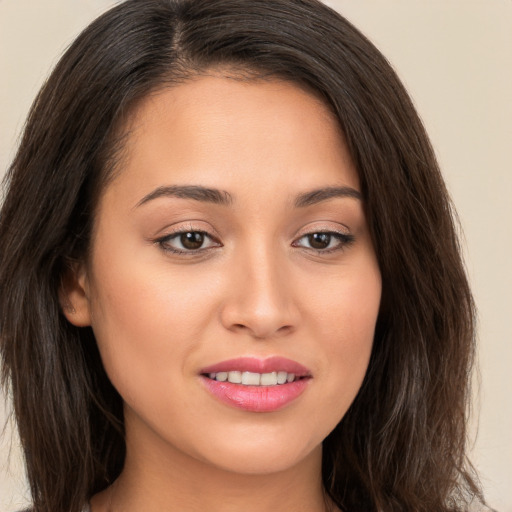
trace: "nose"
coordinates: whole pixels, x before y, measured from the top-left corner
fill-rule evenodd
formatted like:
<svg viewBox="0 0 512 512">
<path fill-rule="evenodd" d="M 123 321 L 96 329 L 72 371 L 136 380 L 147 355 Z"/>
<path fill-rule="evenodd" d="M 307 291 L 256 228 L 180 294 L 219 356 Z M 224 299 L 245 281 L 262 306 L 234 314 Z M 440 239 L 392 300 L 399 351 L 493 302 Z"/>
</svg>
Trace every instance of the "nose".
<svg viewBox="0 0 512 512">
<path fill-rule="evenodd" d="M 297 328 L 299 320 L 299 310 L 293 290 L 293 281 L 286 270 L 286 262 L 278 259 L 271 249 L 239 257 L 233 265 L 225 300 L 221 312 L 221 321 L 224 327 L 230 331 L 244 333 L 255 339 L 268 339 L 283 336 L 292 332 Z"/>
</svg>

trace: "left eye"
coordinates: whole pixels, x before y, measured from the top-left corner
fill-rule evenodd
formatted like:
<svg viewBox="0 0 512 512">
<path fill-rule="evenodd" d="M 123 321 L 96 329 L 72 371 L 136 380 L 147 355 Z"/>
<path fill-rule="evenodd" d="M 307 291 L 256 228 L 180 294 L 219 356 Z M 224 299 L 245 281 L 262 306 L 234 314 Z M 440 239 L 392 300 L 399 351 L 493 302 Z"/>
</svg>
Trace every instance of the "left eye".
<svg viewBox="0 0 512 512">
<path fill-rule="evenodd" d="M 353 235 L 334 232 L 315 232 L 303 236 L 293 243 L 294 246 L 298 246 L 323 252 L 328 252 L 341 249 L 354 241 Z"/>
<path fill-rule="evenodd" d="M 178 232 L 160 239 L 156 241 L 163 249 L 172 252 L 181 253 L 198 251 L 220 245 L 205 232 L 201 231 L 184 231 L 182 232 Z"/>
</svg>

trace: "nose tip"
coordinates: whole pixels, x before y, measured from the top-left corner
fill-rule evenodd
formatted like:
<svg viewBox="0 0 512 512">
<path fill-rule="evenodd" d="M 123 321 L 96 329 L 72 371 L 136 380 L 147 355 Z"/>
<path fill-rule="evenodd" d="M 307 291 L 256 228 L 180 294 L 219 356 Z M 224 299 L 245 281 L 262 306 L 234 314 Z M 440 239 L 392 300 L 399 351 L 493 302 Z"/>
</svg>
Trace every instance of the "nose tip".
<svg viewBox="0 0 512 512">
<path fill-rule="evenodd" d="M 232 287 L 223 306 L 221 314 L 221 320 L 225 328 L 233 332 L 245 333 L 256 339 L 265 339 L 279 337 L 293 332 L 298 323 L 298 312 L 290 284 L 284 277 L 283 272 L 276 268 L 277 265 L 263 264 L 261 261 L 249 268 L 233 275 Z"/>
<path fill-rule="evenodd" d="M 245 323 L 232 324 L 228 329 L 234 332 L 247 332 L 252 338 L 261 340 L 283 336 L 293 331 L 293 326 L 290 324 L 282 325 L 278 325 L 278 323 L 270 321 L 268 318 L 257 318 L 256 314 L 252 319 L 246 319 Z"/>
</svg>

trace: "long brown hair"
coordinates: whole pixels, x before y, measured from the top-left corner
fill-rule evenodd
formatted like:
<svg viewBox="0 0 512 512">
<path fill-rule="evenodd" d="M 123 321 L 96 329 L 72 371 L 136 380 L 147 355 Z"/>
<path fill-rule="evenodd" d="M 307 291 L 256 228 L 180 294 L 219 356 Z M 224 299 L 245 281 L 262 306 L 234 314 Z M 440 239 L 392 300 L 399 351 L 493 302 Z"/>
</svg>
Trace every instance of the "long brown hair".
<svg viewBox="0 0 512 512">
<path fill-rule="evenodd" d="M 366 212 L 383 279 L 383 295 L 371 360 L 364 383 L 351 408 L 323 444 L 323 479 L 325 490 L 342 510 L 443 512 L 464 510 L 468 501 L 481 494 L 465 456 L 467 406 L 474 349 L 474 307 L 460 255 L 453 210 L 428 137 L 401 82 L 380 52 L 344 18 L 316 0 L 128 0 L 94 21 L 69 48 L 36 98 L 17 154 L 7 174 L 5 199 L 0 216 L 0 333 L 3 385 L 10 389 L 36 512 L 78 512 L 87 499 L 113 482 L 122 469 L 125 454 L 122 401 L 104 371 L 91 328 L 76 328 L 66 321 L 59 307 L 58 292 L 63 273 L 70 263 L 87 256 L 97 197 L 111 175 L 123 146 L 123 123 L 135 102 L 157 88 L 169 86 L 213 66 L 226 66 L 244 73 L 245 78 L 269 76 L 288 80 L 315 91 L 336 114 L 359 173 Z"/>
</svg>

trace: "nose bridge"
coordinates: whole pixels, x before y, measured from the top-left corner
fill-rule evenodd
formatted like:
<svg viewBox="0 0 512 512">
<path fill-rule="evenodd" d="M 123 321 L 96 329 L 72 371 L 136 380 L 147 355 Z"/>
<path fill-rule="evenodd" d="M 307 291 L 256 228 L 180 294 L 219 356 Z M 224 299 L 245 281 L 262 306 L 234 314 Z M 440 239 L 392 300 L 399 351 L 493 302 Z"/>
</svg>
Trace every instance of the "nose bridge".
<svg viewBox="0 0 512 512">
<path fill-rule="evenodd" d="M 292 291 L 286 278 L 285 255 L 277 248 L 277 244 L 272 244 L 263 242 L 250 244 L 244 252 L 239 253 L 234 263 L 232 288 L 224 305 L 223 320 L 226 327 L 232 330 L 247 330 L 253 337 L 260 338 L 271 337 L 291 330 L 296 325 L 297 319 Z"/>
</svg>

